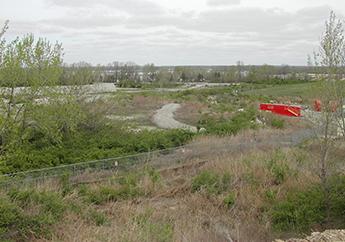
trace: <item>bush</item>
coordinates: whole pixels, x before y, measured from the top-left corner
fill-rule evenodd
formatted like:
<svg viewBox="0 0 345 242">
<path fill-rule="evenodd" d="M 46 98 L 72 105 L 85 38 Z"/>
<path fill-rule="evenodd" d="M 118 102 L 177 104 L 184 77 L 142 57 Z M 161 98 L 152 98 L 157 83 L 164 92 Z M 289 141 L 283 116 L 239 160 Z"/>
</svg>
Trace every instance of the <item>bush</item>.
<svg viewBox="0 0 345 242">
<path fill-rule="evenodd" d="M 34 144 L 26 143 L 11 150 L 1 157 L 4 162 L 0 162 L 0 172 L 7 173 L 56 166 L 63 164 L 69 164 L 93 160 L 109 158 L 150 151 L 175 147 L 180 146 L 191 140 L 194 134 L 190 132 L 182 130 L 166 130 L 144 131 L 136 133 L 117 127 L 109 126 L 105 126 L 96 130 L 80 130 L 72 136 L 67 138 L 60 144 L 47 144 L 43 147 L 38 147 Z"/>
<path fill-rule="evenodd" d="M 26 208 L 32 206 L 40 206 L 41 212 L 46 214 L 48 213 L 51 215 L 52 219 L 57 220 L 61 218 L 66 208 L 66 207 L 62 198 L 59 194 L 52 192 L 38 192 L 34 190 L 29 190 L 21 191 L 17 190 L 13 190 L 8 193 L 13 202 L 17 202 L 22 208 Z"/>
<path fill-rule="evenodd" d="M 39 192 L 32 190 L 27 190 L 23 191 L 17 190 L 13 190 L 8 193 L 8 196 L 0 197 L 0 239 L 13 239 L 16 241 L 20 241 L 27 240 L 28 237 L 47 237 L 51 234 L 50 227 L 60 221 L 66 209 L 66 207 L 60 195 L 56 193 L 48 192 Z"/>
<path fill-rule="evenodd" d="M 6 239 L 8 234 L 10 230 L 17 226 L 20 220 L 21 214 L 19 207 L 15 204 L 7 199 L 8 198 L 0 197 L 0 239 L 1 241 Z"/>
<path fill-rule="evenodd" d="M 79 190 L 79 194 L 83 197 L 86 202 L 94 204 L 101 204 L 113 201 L 124 200 L 136 197 L 140 195 L 141 191 L 137 185 L 137 178 L 134 174 L 130 174 L 119 180 L 120 185 L 119 187 L 103 186 L 98 188 L 94 190 L 89 190 L 86 186 L 82 186 Z"/>
<path fill-rule="evenodd" d="M 224 199 L 224 203 L 227 208 L 232 208 L 234 206 L 236 199 L 235 194 L 231 193 L 229 193 Z"/>
<path fill-rule="evenodd" d="M 285 125 L 285 121 L 282 119 L 273 118 L 271 121 L 271 125 L 273 128 L 282 129 L 283 129 Z"/>
<path fill-rule="evenodd" d="M 227 189 L 231 178 L 230 178 L 229 174 L 225 174 L 222 176 L 212 171 L 203 171 L 198 175 L 193 178 L 192 183 L 192 191 L 194 192 L 201 191 L 205 190 L 208 194 L 219 194 Z"/>
<path fill-rule="evenodd" d="M 63 197 L 64 196 L 65 196 L 71 192 L 72 190 L 72 186 L 70 182 L 70 175 L 69 173 L 65 173 L 63 174 L 62 174 L 60 178 L 60 183 Z"/>
<path fill-rule="evenodd" d="M 285 157 L 280 157 L 280 153 L 278 151 L 271 159 L 267 161 L 267 163 L 268 169 L 269 169 L 273 179 L 273 183 L 276 185 L 282 184 L 286 179 L 290 172 L 290 170 L 289 166 L 282 161 L 283 159 L 284 161 Z"/>
<path fill-rule="evenodd" d="M 319 187 L 315 187 L 306 191 L 298 192 L 294 192 L 290 193 L 285 201 L 279 202 L 273 207 L 272 215 L 272 224 L 274 229 L 280 231 L 285 231 L 306 232 L 314 225 L 320 224 L 324 221 L 326 208 L 325 209 L 324 196 L 323 191 Z"/>
<path fill-rule="evenodd" d="M 276 230 L 281 231 L 309 232 L 313 227 L 322 225 L 330 228 L 339 227 L 345 227 L 345 176 L 335 176 L 330 178 L 327 186 L 329 191 L 325 191 L 320 184 L 315 185 L 305 191 L 292 191 L 288 194 L 286 200 L 278 202 L 273 206 L 271 215 L 273 228 Z"/>
<path fill-rule="evenodd" d="M 328 188 L 329 186 L 329 193 L 330 205 L 331 215 L 333 219 L 335 224 L 340 224 L 341 226 L 345 226 L 345 176 L 335 176 L 331 178 L 330 177 Z"/>
<path fill-rule="evenodd" d="M 142 83 L 138 81 L 130 80 L 121 80 L 117 85 L 118 87 L 125 88 L 140 88 L 142 87 Z"/>
<path fill-rule="evenodd" d="M 226 119 L 222 118 L 220 119 L 216 119 L 209 116 L 206 117 L 199 121 L 199 125 L 197 125 L 201 128 L 205 128 L 207 133 L 209 134 L 224 135 L 234 135 L 236 134 L 240 131 L 245 129 L 254 128 L 256 127 L 255 121 L 256 115 L 256 111 L 253 109 L 249 109 L 246 111 L 237 113 L 235 116 L 230 119 Z"/>
<path fill-rule="evenodd" d="M 198 191 L 205 190 L 209 193 L 213 194 L 215 193 L 219 193 L 219 182 L 220 178 L 219 175 L 213 172 L 209 171 L 204 171 L 192 179 L 192 191 L 194 192 Z"/>
</svg>

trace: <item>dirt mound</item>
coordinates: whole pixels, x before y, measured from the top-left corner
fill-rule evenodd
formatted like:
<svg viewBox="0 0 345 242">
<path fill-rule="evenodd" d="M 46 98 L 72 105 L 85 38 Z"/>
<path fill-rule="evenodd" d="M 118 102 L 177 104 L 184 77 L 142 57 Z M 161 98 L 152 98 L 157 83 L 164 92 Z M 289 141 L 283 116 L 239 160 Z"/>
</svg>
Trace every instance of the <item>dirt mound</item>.
<svg viewBox="0 0 345 242">
<path fill-rule="evenodd" d="M 323 232 L 315 232 L 311 234 L 312 235 L 304 239 L 290 239 L 285 241 L 283 240 L 277 240 L 274 242 L 338 242 L 345 241 L 345 230 L 327 230 Z"/>
</svg>

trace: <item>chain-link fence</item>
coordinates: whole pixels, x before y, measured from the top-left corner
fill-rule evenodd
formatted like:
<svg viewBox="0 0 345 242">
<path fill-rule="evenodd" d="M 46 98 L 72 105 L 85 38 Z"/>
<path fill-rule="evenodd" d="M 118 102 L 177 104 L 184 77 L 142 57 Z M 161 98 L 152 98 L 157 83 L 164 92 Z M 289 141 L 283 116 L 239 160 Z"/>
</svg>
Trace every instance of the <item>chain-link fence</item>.
<svg viewBox="0 0 345 242">
<path fill-rule="evenodd" d="M 191 160 L 210 159 L 218 155 L 228 155 L 236 153 L 244 153 L 253 148 L 262 149 L 267 149 L 296 145 L 315 136 L 314 131 L 306 129 L 287 135 L 282 134 L 263 138 L 253 136 L 248 139 L 248 137 L 241 139 L 228 140 L 216 139 L 211 142 L 199 142 L 179 147 L 125 156 L 121 157 L 98 160 L 91 161 L 35 170 L 8 174 L 0 176 L 0 188 L 6 189 L 17 186 L 24 187 L 30 187 L 49 182 L 55 182 L 65 175 L 69 177 L 70 182 L 75 183 L 80 183 L 98 181 L 136 169 L 139 169 L 148 166 L 158 169 L 179 165 Z"/>
</svg>

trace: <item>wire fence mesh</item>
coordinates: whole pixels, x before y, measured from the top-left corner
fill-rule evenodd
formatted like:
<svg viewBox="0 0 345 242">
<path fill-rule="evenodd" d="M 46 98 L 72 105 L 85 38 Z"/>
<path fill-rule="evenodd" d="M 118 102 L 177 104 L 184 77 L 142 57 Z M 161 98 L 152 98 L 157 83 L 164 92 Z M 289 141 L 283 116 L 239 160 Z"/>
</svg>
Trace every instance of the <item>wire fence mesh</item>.
<svg viewBox="0 0 345 242">
<path fill-rule="evenodd" d="M 60 166 L 9 174 L 0 176 L 0 188 L 5 189 L 16 187 L 33 187 L 43 183 L 58 181 L 62 176 L 67 175 L 72 183 L 81 183 L 93 181 L 99 181 L 110 176 L 142 167 L 149 166 L 157 169 L 182 164 L 189 160 L 206 159 L 211 159 L 217 155 L 223 154 L 228 155 L 234 152 L 244 153 L 253 148 L 263 149 L 268 148 L 276 148 L 297 145 L 307 139 L 314 137 L 315 133 L 310 130 L 301 130 L 289 135 L 279 135 L 273 136 L 268 139 L 253 138 L 226 142 L 222 140 L 218 142 L 201 142 L 173 148 L 153 151 L 138 154 L 119 157 L 85 162 L 65 165 Z"/>
</svg>

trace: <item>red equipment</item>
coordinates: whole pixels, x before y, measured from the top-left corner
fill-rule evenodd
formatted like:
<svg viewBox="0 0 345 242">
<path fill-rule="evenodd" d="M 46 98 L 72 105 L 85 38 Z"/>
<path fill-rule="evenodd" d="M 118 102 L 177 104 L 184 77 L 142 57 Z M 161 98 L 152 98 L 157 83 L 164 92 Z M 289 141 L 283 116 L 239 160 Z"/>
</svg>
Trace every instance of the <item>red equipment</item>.
<svg viewBox="0 0 345 242">
<path fill-rule="evenodd" d="M 314 110 L 317 112 L 321 112 L 321 108 L 322 104 L 320 100 L 314 100 Z"/>
<path fill-rule="evenodd" d="M 301 107 L 297 106 L 288 105 L 280 104 L 260 104 L 260 110 L 266 111 L 270 111 L 270 112 L 285 116 L 296 117 L 301 117 Z"/>
<path fill-rule="evenodd" d="M 339 104 L 337 101 L 329 101 L 328 106 L 329 111 L 334 112 L 336 112 L 338 108 Z M 314 111 L 319 112 L 321 112 L 324 107 L 323 106 L 322 102 L 319 100 L 314 100 Z"/>
</svg>

